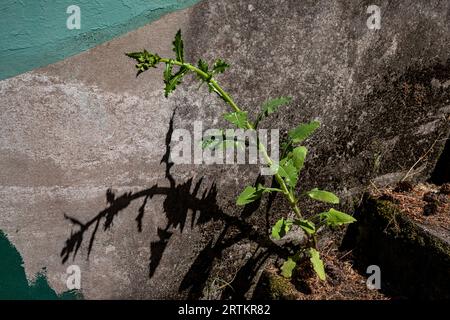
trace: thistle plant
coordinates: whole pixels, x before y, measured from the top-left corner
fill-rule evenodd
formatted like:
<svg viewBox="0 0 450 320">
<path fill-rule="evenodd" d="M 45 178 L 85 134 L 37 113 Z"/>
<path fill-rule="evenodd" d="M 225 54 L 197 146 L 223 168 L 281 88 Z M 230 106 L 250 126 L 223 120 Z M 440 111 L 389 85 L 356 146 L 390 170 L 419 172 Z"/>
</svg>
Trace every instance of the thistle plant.
<svg viewBox="0 0 450 320">
<path fill-rule="evenodd" d="M 309 216 L 307 220 L 299 208 L 299 196 L 306 196 L 318 201 L 330 204 L 339 204 L 339 198 L 333 193 L 315 188 L 298 196 L 296 190 L 299 174 L 303 167 L 308 152 L 306 147 L 299 145 L 304 141 L 320 126 L 319 122 L 313 121 L 308 123 L 299 125 L 288 133 L 287 141 L 281 144 L 281 161 L 274 161 L 268 155 L 266 145 L 257 139 L 257 149 L 262 155 L 276 182 L 275 187 L 266 187 L 260 184 L 256 186 L 246 186 L 235 202 L 239 206 L 244 206 L 257 200 L 267 193 L 278 193 L 285 197 L 288 202 L 295 218 L 280 218 L 272 228 L 271 233 L 273 239 L 278 240 L 284 237 L 291 229 L 294 224 L 302 229 L 306 236 L 306 241 L 284 263 L 281 270 L 283 276 L 290 278 L 298 263 L 303 259 L 309 259 L 313 269 L 321 280 L 325 280 L 326 276 L 323 262 L 318 251 L 317 240 L 318 233 L 326 227 L 338 227 L 356 221 L 352 216 L 332 208 L 325 212 Z M 151 53 L 146 50 L 126 54 L 127 56 L 136 60 L 137 75 L 161 64 L 165 66 L 163 74 L 165 87 L 164 92 L 166 98 L 173 92 L 187 74 L 194 74 L 202 84 L 206 84 L 211 92 L 213 92 L 231 108 L 231 112 L 224 114 L 224 119 L 240 129 L 255 130 L 263 119 L 278 111 L 280 107 L 290 102 L 292 98 L 286 97 L 281 97 L 265 102 L 259 115 L 252 121 L 248 116 L 248 112 L 241 109 L 227 92 L 217 83 L 216 76 L 229 68 L 229 64 L 218 58 L 212 66 L 201 58 L 196 65 L 184 61 L 184 48 L 180 29 L 176 34 L 173 44 L 174 58 L 164 58 L 155 53 Z M 202 144 L 203 148 L 227 147 L 227 140 L 222 140 L 223 144 L 205 136 Z"/>
</svg>

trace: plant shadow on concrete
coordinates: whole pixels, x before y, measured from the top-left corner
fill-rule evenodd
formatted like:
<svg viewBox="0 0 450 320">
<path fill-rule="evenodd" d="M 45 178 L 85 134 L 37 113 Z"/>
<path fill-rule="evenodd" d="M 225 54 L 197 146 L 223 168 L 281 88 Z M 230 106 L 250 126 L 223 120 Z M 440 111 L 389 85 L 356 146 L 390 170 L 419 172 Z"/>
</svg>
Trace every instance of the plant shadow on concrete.
<svg viewBox="0 0 450 320">
<path fill-rule="evenodd" d="M 96 236 L 101 224 L 104 231 L 111 229 L 114 218 L 134 201 L 143 201 L 135 220 L 137 224 L 137 231 L 142 233 L 142 223 L 147 203 L 155 196 L 160 195 L 166 196 L 163 205 L 167 220 L 166 226 L 157 230 L 159 240 L 150 244 L 149 277 L 153 276 L 175 229 L 179 228 L 180 232 L 183 232 L 189 214 L 191 214 L 191 228 L 210 222 L 219 220 L 223 222 L 223 227 L 216 241 L 211 240 L 199 253 L 181 282 L 179 292 L 188 291 L 188 299 L 194 299 L 201 298 L 216 259 L 220 258 L 224 250 L 243 240 L 250 240 L 257 244 L 258 248 L 237 273 L 232 282 L 228 284 L 222 294 L 222 298 L 243 298 L 245 294 L 250 288 L 253 279 L 266 260 L 274 253 L 284 258 L 290 254 L 287 247 L 282 248 L 271 241 L 264 231 L 258 231 L 249 223 L 244 220 L 252 215 L 259 207 L 260 202 L 255 202 L 245 206 L 241 213 L 240 217 L 231 216 L 220 209 L 217 203 L 217 188 L 214 184 L 200 195 L 199 191 L 202 183 L 202 177 L 194 184 L 192 178 L 178 185 L 170 171 L 173 165 L 170 161 L 170 144 L 173 131 L 174 112 L 171 118 L 165 142 L 166 150 L 161 162 L 166 164 L 165 176 L 171 185 L 167 187 L 162 187 L 157 184 L 149 188 L 134 193 L 129 192 L 117 197 L 109 188 L 105 194 L 109 205 L 86 223 L 65 214 L 65 218 L 79 229 L 71 233 L 60 254 L 63 265 L 70 257 L 75 258 L 88 232 L 90 231 L 88 246 L 88 258 L 92 251 Z M 268 214 L 273 198 L 272 196 L 267 204 L 266 217 L 266 225 L 269 225 Z M 260 176 L 255 183 L 260 182 Z"/>
</svg>

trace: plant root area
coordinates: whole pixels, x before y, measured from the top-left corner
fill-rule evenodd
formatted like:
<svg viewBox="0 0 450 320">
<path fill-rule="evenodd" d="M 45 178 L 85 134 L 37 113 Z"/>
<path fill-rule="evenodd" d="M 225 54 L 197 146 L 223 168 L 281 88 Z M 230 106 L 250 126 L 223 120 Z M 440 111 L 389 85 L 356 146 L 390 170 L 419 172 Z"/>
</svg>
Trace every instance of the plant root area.
<svg viewBox="0 0 450 320">
<path fill-rule="evenodd" d="M 353 267 L 353 259 L 351 251 L 344 252 L 340 252 L 330 243 L 328 249 L 322 250 L 322 258 L 324 262 L 327 276 L 326 281 L 321 281 L 316 275 L 308 263 L 299 266 L 293 276 L 291 280 L 282 277 L 278 266 L 272 265 L 265 270 L 261 277 L 259 286 L 255 291 L 256 298 L 291 300 L 386 300 L 390 299 L 377 289 L 369 289 L 366 283 L 368 280 Z"/>
<path fill-rule="evenodd" d="M 439 186 L 427 183 L 420 183 L 416 185 L 409 184 L 408 182 L 403 182 L 394 187 L 389 187 L 382 189 L 373 190 L 372 194 L 383 199 L 392 201 L 400 210 L 405 215 L 434 234 L 450 242 L 450 182 Z"/>
</svg>

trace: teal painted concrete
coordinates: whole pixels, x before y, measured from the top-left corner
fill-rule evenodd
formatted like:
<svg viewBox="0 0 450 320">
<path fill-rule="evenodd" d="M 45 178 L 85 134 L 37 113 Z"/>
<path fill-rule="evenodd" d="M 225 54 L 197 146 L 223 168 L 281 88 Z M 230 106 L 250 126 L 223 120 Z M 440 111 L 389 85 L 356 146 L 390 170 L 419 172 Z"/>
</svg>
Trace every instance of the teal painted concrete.
<svg viewBox="0 0 450 320">
<path fill-rule="evenodd" d="M 23 259 L 17 250 L 9 241 L 5 234 L 0 229 L 0 300 L 30 300 L 68 300 L 81 299 L 82 297 L 81 293 L 74 291 L 68 291 L 58 295 L 49 285 L 44 271 L 37 274 L 35 278 L 31 283 L 27 280 L 23 264 Z"/>
<path fill-rule="evenodd" d="M 58 61 L 86 50 L 120 35 L 157 19 L 163 14 L 193 5 L 199 0 L 1 0 L 0 5 L 0 80 Z M 66 12 L 69 5 L 76 5 L 80 8 L 81 16 L 81 29 L 68 30 L 66 22 L 70 15 Z"/>
</svg>

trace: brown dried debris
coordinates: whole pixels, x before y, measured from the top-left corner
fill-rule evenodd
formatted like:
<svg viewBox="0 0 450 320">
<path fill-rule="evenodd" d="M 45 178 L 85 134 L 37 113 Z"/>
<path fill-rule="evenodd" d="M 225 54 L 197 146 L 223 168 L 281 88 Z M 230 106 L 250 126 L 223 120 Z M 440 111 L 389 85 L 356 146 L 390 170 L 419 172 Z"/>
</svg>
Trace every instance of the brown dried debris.
<svg viewBox="0 0 450 320">
<path fill-rule="evenodd" d="M 447 183 L 443 184 L 440 188 L 440 193 L 446 195 L 450 195 L 450 183 Z"/>
<path fill-rule="evenodd" d="M 298 267 L 298 271 L 293 277 L 292 282 L 295 286 L 296 290 L 295 298 L 299 300 L 385 300 L 390 299 L 379 291 L 369 289 L 366 284 L 366 278 L 354 269 L 351 258 L 351 252 L 343 253 L 334 248 L 329 247 L 328 249 L 321 250 L 321 256 L 324 262 L 327 276 L 326 281 L 321 281 L 314 272 L 308 262 Z M 277 272 L 273 268 L 271 272 Z"/>
<path fill-rule="evenodd" d="M 424 225 L 435 226 L 450 231 L 450 193 L 447 193 L 447 186 L 444 185 L 439 188 L 438 186 L 426 183 L 419 183 L 412 188 L 409 192 L 401 192 L 395 191 L 396 188 L 389 187 L 382 189 L 375 189 L 370 193 L 382 199 L 389 200 L 397 205 L 402 213 L 406 214 L 413 220 Z"/>
<path fill-rule="evenodd" d="M 412 182 L 408 181 L 401 181 L 399 182 L 398 182 L 394 190 L 394 192 L 409 192 L 413 190 L 414 186 Z"/>
</svg>

